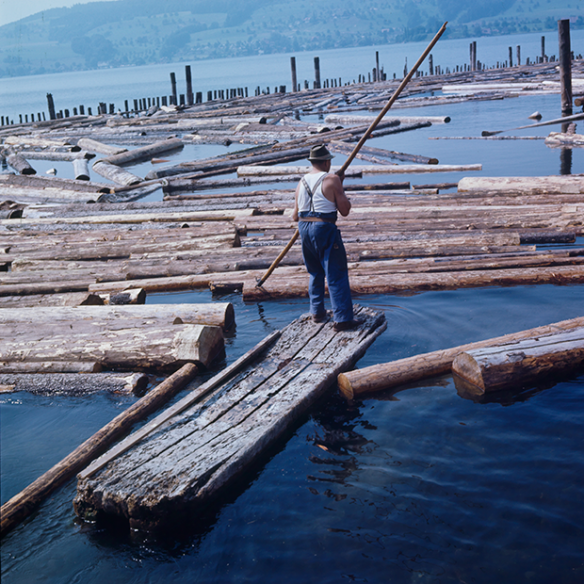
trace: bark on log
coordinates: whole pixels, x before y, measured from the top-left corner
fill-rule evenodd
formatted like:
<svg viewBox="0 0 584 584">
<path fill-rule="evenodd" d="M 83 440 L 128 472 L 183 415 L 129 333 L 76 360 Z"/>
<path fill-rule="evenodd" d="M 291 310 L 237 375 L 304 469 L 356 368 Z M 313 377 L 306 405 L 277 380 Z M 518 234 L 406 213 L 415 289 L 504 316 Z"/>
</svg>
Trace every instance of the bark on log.
<svg viewBox="0 0 584 584">
<path fill-rule="evenodd" d="M 207 366 L 224 350 L 222 330 L 220 328 L 201 325 L 177 325 L 114 330 L 93 333 L 77 334 L 73 337 L 67 334 L 54 335 L 48 338 L 30 340 L 26 338 L 0 339 L 0 361 L 55 361 L 64 360 L 97 361 L 107 368 L 129 370 L 162 370 L 175 369 L 187 362 L 197 362 Z"/>
<path fill-rule="evenodd" d="M 48 294 L 43 294 L 23 296 L 0 296 L 0 308 L 5 308 L 12 307 L 16 308 L 40 306 L 95 306 L 104 304 L 102 298 L 97 294 L 86 292 L 78 293 Z"/>
<path fill-rule="evenodd" d="M 163 140 L 147 146 L 142 147 L 129 151 L 112 155 L 102 160 L 116 166 L 135 163 L 152 158 L 152 157 L 165 152 L 182 149 L 184 146 L 183 142 L 177 138 L 170 138 L 172 139 Z"/>
<path fill-rule="evenodd" d="M 17 153 L 11 153 L 6 157 L 6 162 L 20 174 L 23 175 L 35 175 L 36 171 L 28 162 L 23 156 Z"/>
<path fill-rule="evenodd" d="M 109 145 L 89 138 L 80 138 L 77 144 L 81 149 L 106 155 L 110 156 L 122 153 L 127 151 L 127 149 L 116 146 Z"/>
<path fill-rule="evenodd" d="M 433 124 L 440 124 L 449 123 L 452 119 L 448 116 L 407 116 L 384 116 L 383 121 L 398 121 L 402 124 L 410 124 L 422 122 L 429 122 Z M 366 124 L 370 124 L 377 118 L 374 116 L 365 116 L 341 114 L 329 114 L 324 119 L 325 123 L 334 124 L 358 124 L 362 125 Z"/>
<path fill-rule="evenodd" d="M 73 160 L 75 180 L 80 180 L 89 181 L 90 179 L 89 169 L 87 160 L 83 158 L 77 158 Z"/>
<path fill-rule="evenodd" d="M 58 395 L 79 396 L 104 391 L 115 393 L 133 393 L 137 395 L 143 394 L 148 383 L 148 376 L 142 373 L 95 373 L 91 374 L 85 373 L 12 373 L 3 369 L 0 372 L 0 385 L 12 385 L 15 392 L 24 391 L 40 395 Z"/>
<path fill-rule="evenodd" d="M 578 370 L 584 365 L 584 326 L 570 331 L 505 343 L 494 346 L 466 351 L 457 355 L 452 364 L 452 372 L 481 393 L 497 391 L 514 387 L 529 386 L 552 375 L 564 374 Z"/>
<path fill-rule="evenodd" d="M 197 367 L 190 363 L 185 365 L 179 370 L 113 420 L 81 445 L 69 455 L 1 507 L 0 537 L 4 536 L 30 514 L 48 495 L 66 482 L 107 449 L 110 445 L 128 432 L 133 425 L 155 411 L 185 387 L 197 373 Z"/>
<path fill-rule="evenodd" d="M 42 151 L 26 150 L 20 152 L 26 159 L 31 160 L 69 161 L 73 161 L 79 158 L 83 158 L 88 160 L 94 158 L 95 154 L 86 151 L 76 152 L 66 151 L 68 152 L 56 151 Z"/>
<path fill-rule="evenodd" d="M 341 393 L 348 399 L 352 399 L 358 395 L 380 391 L 401 385 L 418 381 L 430 377 L 445 374 L 450 371 L 453 361 L 459 354 L 463 352 L 548 334 L 580 328 L 584 326 L 584 317 L 577 318 L 477 342 L 467 344 L 452 348 L 414 356 L 392 362 L 372 366 L 339 375 L 338 382 Z"/>
<path fill-rule="evenodd" d="M 85 374 L 90 373 L 97 373 L 102 370 L 102 366 L 96 362 L 81 362 L 77 361 L 69 362 L 65 361 L 47 362 L 4 362 L 0 363 L 0 373 L 5 374 L 35 374 L 58 373 L 81 373 Z"/>
<path fill-rule="evenodd" d="M 148 325 L 193 324 L 213 326 L 229 329 L 234 323 L 234 313 L 233 304 L 226 302 L 212 302 L 203 304 L 178 304 L 103 306 L 56 307 L 24 308 L 18 311 L 0 309 L 0 325 L 5 326 L 11 324 L 29 328 L 33 334 L 36 329 L 45 326 L 53 326 L 56 334 L 64 326 L 72 332 L 82 328 L 98 331 L 128 329 L 143 323 Z"/>
<path fill-rule="evenodd" d="M 574 176 L 542 176 L 540 177 L 466 177 L 459 181 L 458 188 L 459 192 L 487 191 L 494 192 L 517 191 L 527 194 L 570 193 L 584 193 L 584 179 Z"/>
<path fill-rule="evenodd" d="M 114 294 L 104 294 L 100 295 L 104 305 L 144 305 L 146 298 L 146 291 L 142 288 L 138 288 L 134 289 L 130 289 Z M 208 323 L 199 323 L 203 325 Z"/>
<path fill-rule="evenodd" d="M 345 176 L 350 177 L 355 173 L 367 175 L 370 174 L 410 174 L 440 172 L 455 172 L 478 171 L 482 170 L 482 164 L 462 165 L 437 165 L 412 164 L 410 165 L 378 165 L 360 166 L 356 165 L 348 169 Z M 238 177 L 259 176 L 295 175 L 302 176 L 310 171 L 310 167 L 282 166 L 271 166 L 267 167 L 253 166 L 241 166 L 237 168 Z M 330 172 L 336 172 L 341 167 L 332 167 Z"/>
<path fill-rule="evenodd" d="M 121 168 L 103 160 L 100 160 L 93 164 L 92 169 L 98 174 L 108 179 L 117 184 L 128 186 L 136 185 L 142 182 L 143 179 Z"/>
<path fill-rule="evenodd" d="M 0 174 L 0 185 L 2 188 L 11 187 L 24 187 L 38 190 L 47 189 L 61 189 L 89 193 L 109 193 L 111 190 L 111 186 L 103 183 L 87 182 L 79 182 L 72 179 L 68 179 L 53 177 L 46 177 L 30 175 L 26 176 L 22 175 L 4 174 Z"/>
</svg>

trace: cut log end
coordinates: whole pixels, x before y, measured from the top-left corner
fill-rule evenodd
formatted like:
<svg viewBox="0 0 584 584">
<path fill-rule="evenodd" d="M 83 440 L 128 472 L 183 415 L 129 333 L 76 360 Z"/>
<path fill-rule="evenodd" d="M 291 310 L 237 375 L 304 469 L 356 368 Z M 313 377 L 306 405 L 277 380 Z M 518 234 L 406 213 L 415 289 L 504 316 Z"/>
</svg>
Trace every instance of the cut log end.
<svg viewBox="0 0 584 584">
<path fill-rule="evenodd" d="M 483 394 L 485 390 L 485 386 L 480 366 L 474 358 L 467 353 L 461 353 L 453 359 L 452 372 L 466 383 L 477 389 Z"/>
<path fill-rule="evenodd" d="M 349 401 L 354 399 L 354 393 L 352 385 L 349 379 L 345 374 L 342 373 L 338 375 L 337 381 L 340 393 Z"/>
</svg>

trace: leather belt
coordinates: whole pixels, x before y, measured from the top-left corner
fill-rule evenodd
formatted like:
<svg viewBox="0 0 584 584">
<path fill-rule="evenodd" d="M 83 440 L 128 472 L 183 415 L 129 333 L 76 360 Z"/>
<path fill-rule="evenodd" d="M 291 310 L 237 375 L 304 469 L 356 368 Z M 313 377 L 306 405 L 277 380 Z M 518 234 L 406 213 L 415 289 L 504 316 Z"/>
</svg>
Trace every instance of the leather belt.
<svg viewBox="0 0 584 584">
<path fill-rule="evenodd" d="M 337 223 L 333 220 L 331 219 L 327 219 L 316 217 L 300 217 L 298 222 L 323 222 L 330 223 L 334 225 Z"/>
</svg>

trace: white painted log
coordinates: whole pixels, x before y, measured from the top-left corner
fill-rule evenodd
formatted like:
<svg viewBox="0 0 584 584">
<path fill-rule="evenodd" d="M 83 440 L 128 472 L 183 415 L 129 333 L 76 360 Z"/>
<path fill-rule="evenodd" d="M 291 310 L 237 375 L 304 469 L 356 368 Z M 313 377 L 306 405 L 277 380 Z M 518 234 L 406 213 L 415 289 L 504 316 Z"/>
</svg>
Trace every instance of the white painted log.
<svg viewBox="0 0 584 584">
<path fill-rule="evenodd" d="M 372 174 L 409 174 L 443 172 L 455 172 L 478 171 L 482 170 L 482 164 L 460 165 L 443 165 L 439 164 L 433 165 L 418 164 L 404 165 L 352 165 L 345 174 L 349 178 L 353 172 L 365 175 Z M 272 166 L 241 166 L 237 168 L 238 177 L 259 176 L 269 176 L 298 175 L 302 176 L 311 170 L 311 166 L 283 166 L 276 165 Z M 342 167 L 332 166 L 331 173 L 337 171 Z"/>
<path fill-rule="evenodd" d="M 551 375 L 577 370 L 584 366 L 584 326 L 570 331 L 546 336 L 536 337 L 496 346 L 477 349 L 461 353 L 453 360 L 452 371 L 466 382 L 484 393 L 511 388 L 518 388 L 535 383 L 539 379 L 543 380 Z"/>
<path fill-rule="evenodd" d="M 460 180 L 458 184 L 458 192 L 474 192 L 481 191 L 502 192 L 513 191 L 528 194 L 557 193 L 584 193 L 584 177 L 568 175 L 564 176 L 517 177 L 466 177 Z"/>
</svg>

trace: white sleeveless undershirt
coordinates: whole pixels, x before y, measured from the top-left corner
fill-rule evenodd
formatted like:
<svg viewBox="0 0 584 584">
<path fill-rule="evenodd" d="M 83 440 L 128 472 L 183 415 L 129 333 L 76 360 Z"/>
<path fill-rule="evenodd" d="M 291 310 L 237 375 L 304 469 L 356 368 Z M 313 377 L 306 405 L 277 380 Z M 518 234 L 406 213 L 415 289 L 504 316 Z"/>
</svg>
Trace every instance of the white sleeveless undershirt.
<svg viewBox="0 0 584 584">
<path fill-rule="evenodd" d="M 325 172 L 320 172 L 318 173 L 307 173 L 304 177 L 310 188 L 313 192 L 313 208 L 311 209 L 310 197 L 302 181 L 300 183 L 298 202 L 298 206 L 299 212 L 304 212 L 313 211 L 319 213 L 332 213 L 337 211 L 335 203 L 328 200 L 322 192 L 322 180 L 315 191 L 314 187 L 321 177 L 322 176 L 328 174 Z"/>
</svg>

